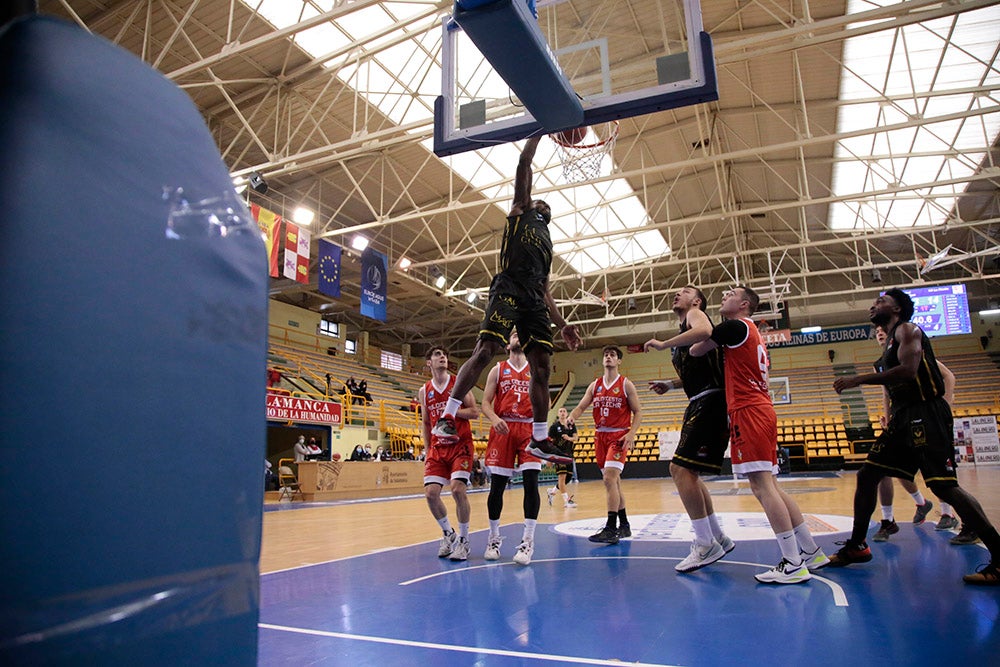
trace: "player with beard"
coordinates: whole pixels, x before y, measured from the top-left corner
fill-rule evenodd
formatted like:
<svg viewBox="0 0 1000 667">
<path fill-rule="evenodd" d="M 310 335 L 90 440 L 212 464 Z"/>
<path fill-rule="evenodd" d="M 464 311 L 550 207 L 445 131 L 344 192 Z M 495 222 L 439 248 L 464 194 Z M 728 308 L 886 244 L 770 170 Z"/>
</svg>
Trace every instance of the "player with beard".
<svg viewBox="0 0 1000 667">
<path fill-rule="evenodd" d="M 1000 585 L 1000 536 L 975 498 L 959 486 L 954 465 L 954 437 L 952 412 L 944 397 L 946 387 L 928 338 L 921 329 L 909 321 L 914 311 L 913 300 L 902 290 L 894 287 L 877 298 L 869 312 L 872 323 L 885 329 L 888 336 L 881 364 L 883 371 L 860 375 L 839 377 L 834 383 L 836 393 L 865 384 L 884 386 L 890 398 L 890 417 L 886 427 L 876 440 L 858 474 L 854 505 L 854 520 L 852 534 L 843 547 L 831 557 L 831 567 L 872 561 L 872 554 L 865 540 L 870 520 L 875 509 L 879 480 L 888 475 L 912 481 L 919 469 L 927 485 L 936 496 L 953 507 L 963 522 L 978 534 L 989 551 L 992 561 L 962 579 L 967 583 L 978 585 Z"/>
<path fill-rule="evenodd" d="M 727 411 L 725 397 L 722 352 L 716 349 L 701 357 L 690 356 L 690 346 L 710 338 L 713 328 L 712 322 L 705 312 L 706 298 L 698 288 L 689 285 L 678 291 L 673 300 L 673 310 L 679 321 L 680 333 L 665 341 L 651 339 L 644 344 L 645 351 L 672 349 L 672 362 L 679 379 L 650 381 L 649 389 L 660 395 L 674 388 L 683 388 L 689 400 L 684 416 L 680 439 L 669 469 L 685 509 L 691 521 L 695 536 L 689 556 L 676 565 L 675 570 L 682 573 L 692 572 L 720 559 L 735 548 L 735 542 L 725 534 L 715 513 L 710 493 L 699 474 L 719 474 L 729 439 Z"/>
</svg>

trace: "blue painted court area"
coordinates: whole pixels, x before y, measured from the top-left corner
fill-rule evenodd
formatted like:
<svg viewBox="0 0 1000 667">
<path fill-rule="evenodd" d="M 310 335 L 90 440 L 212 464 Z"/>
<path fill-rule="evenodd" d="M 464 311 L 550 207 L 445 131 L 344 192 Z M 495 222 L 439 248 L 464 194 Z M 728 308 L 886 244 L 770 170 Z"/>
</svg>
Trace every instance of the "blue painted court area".
<svg viewBox="0 0 1000 667">
<path fill-rule="evenodd" d="M 686 540 L 666 539 L 654 527 L 677 522 L 676 515 L 649 515 L 634 538 L 613 546 L 592 545 L 571 526 L 538 526 L 533 563 L 525 568 L 509 562 L 522 534 L 520 525 L 505 526 L 501 562 L 484 562 L 485 532 L 473 533 L 470 561 L 457 563 L 436 557 L 437 541 L 266 575 L 261 582 L 260 665 L 534 665 L 572 664 L 741 665 L 945 664 L 958 661 L 992 665 L 1000 648 L 1000 588 L 976 588 L 962 584 L 961 577 L 989 559 L 982 546 L 950 546 L 951 533 L 905 524 L 891 542 L 871 545 L 875 559 L 866 565 L 820 570 L 809 583 L 790 586 L 758 585 L 751 575 L 777 562 L 778 550 L 773 538 L 738 540 L 736 549 L 723 560 L 693 574 L 677 575 L 672 567 L 689 552 Z M 817 540 L 829 554 L 846 533 L 822 534 Z M 826 526 L 830 517 L 809 518 Z"/>
</svg>

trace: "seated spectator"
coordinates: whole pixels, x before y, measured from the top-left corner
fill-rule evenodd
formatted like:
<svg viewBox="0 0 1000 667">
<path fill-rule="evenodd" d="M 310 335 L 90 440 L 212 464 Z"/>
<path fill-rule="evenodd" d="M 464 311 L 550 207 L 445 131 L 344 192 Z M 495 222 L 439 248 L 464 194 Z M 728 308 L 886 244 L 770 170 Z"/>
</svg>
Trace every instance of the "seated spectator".
<svg viewBox="0 0 1000 667">
<path fill-rule="evenodd" d="M 311 437 L 307 446 L 308 451 L 307 458 L 309 460 L 314 460 L 322 456 L 323 450 L 319 446 L 315 437 Z"/>
<path fill-rule="evenodd" d="M 364 444 L 364 450 L 365 460 L 372 460 L 374 454 L 371 448 L 371 444 Z"/>
<path fill-rule="evenodd" d="M 392 461 L 391 451 L 389 449 L 382 446 L 378 446 L 373 460 L 380 461 Z"/>
<path fill-rule="evenodd" d="M 415 460 L 414 449 L 411 444 L 406 451 L 400 456 L 401 460 L 407 460 L 411 461 Z"/>
<path fill-rule="evenodd" d="M 264 482 L 265 480 L 265 491 L 274 491 L 278 490 L 278 482 L 276 474 L 273 471 L 271 462 L 265 459 Z"/>
<path fill-rule="evenodd" d="M 356 445 L 348 461 L 362 461 L 366 460 L 365 453 L 363 448 L 361 444 Z"/>
<path fill-rule="evenodd" d="M 482 487 L 486 482 L 485 469 L 483 462 L 478 453 L 475 452 L 472 467 L 471 482 L 474 487 Z"/>
<path fill-rule="evenodd" d="M 367 380 L 362 380 L 357 387 L 357 394 L 361 399 L 363 403 L 373 403 L 373 398 L 367 390 Z"/>
</svg>

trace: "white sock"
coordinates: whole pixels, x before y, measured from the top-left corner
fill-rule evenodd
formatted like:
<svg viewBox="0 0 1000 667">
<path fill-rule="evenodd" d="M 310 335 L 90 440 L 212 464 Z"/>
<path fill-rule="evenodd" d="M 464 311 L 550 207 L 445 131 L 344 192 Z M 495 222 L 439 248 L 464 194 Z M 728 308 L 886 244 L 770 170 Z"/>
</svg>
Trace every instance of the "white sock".
<svg viewBox="0 0 1000 667">
<path fill-rule="evenodd" d="M 940 505 L 940 509 L 942 516 L 946 515 L 954 518 L 955 514 L 954 510 L 952 506 L 946 503 L 942 502 Z"/>
<path fill-rule="evenodd" d="M 794 565 L 800 565 L 802 561 L 798 544 L 796 540 L 794 530 L 790 530 L 782 533 L 774 533 L 783 557 L 787 561 Z"/>
<path fill-rule="evenodd" d="M 522 541 L 526 541 L 533 540 L 534 537 L 537 520 L 533 519 L 524 519 L 524 528 Z"/>
<path fill-rule="evenodd" d="M 921 506 L 925 504 L 926 500 L 919 490 L 917 492 L 910 494 L 911 497 L 914 501 L 917 506 Z"/>
<path fill-rule="evenodd" d="M 715 512 L 708 514 L 707 518 L 714 538 L 718 540 L 725 535 L 718 518 Z"/>
<path fill-rule="evenodd" d="M 489 534 L 492 538 L 500 535 L 499 528 L 500 524 L 500 520 L 498 518 L 497 520 L 489 519 Z"/>
<path fill-rule="evenodd" d="M 883 520 L 888 521 L 894 521 L 893 505 L 882 505 L 881 508 Z"/>
<path fill-rule="evenodd" d="M 447 516 L 446 516 L 441 519 L 436 520 L 442 529 L 445 534 L 452 532 L 452 528 L 451 528 L 449 520 Z"/>
<path fill-rule="evenodd" d="M 454 397 L 450 397 L 447 402 L 444 412 L 443 411 L 442 416 L 449 416 L 454 417 L 462 404 L 462 400 Z"/>
<path fill-rule="evenodd" d="M 532 422 L 532 439 L 538 441 L 545 440 L 548 436 L 548 426 L 546 422 Z"/>
<path fill-rule="evenodd" d="M 459 528 L 458 532 L 460 539 L 467 540 L 469 532 L 469 522 L 463 523 L 459 522 Z"/>
<path fill-rule="evenodd" d="M 693 529 L 695 533 L 695 543 L 699 546 L 706 547 L 712 544 L 713 537 L 709 520 L 706 516 L 699 519 L 695 519 L 691 521 Z"/>
<path fill-rule="evenodd" d="M 569 494 L 567 493 L 563 493 L 562 496 L 564 502 L 568 502 L 569 500 Z"/>
<path fill-rule="evenodd" d="M 794 528 L 793 531 L 800 549 L 805 553 L 812 554 L 816 552 L 818 548 L 805 521 Z"/>
</svg>

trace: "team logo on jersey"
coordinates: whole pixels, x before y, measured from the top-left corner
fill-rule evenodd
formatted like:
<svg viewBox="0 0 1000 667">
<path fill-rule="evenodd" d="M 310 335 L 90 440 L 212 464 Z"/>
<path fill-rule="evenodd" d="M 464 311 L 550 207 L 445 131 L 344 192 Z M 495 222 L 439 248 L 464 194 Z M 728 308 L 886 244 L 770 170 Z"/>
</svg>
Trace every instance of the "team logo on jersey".
<svg viewBox="0 0 1000 667">
<path fill-rule="evenodd" d="M 469 462 L 467 461 L 462 461 L 460 465 L 461 469 L 466 470 L 469 468 Z"/>
<path fill-rule="evenodd" d="M 616 389 L 612 390 L 612 393 L 616 395 L 620 393 L 620 391 L 618 388 L 614 388 Z"/>
<path fill-rule="evenodd" d="M 432 390 L 428 393 L 428 398 L 431 399 L 435 396 L 435 392 L 436 391 Z"/>
<path fill-rule="evenodd" d="M 503 374 L 505 375 L 509 375 L 511 373 L 511 369 L 509 368 L 504 368 L 503 370 Z"/>
</svg>

